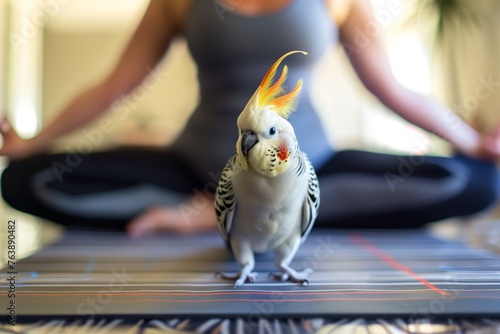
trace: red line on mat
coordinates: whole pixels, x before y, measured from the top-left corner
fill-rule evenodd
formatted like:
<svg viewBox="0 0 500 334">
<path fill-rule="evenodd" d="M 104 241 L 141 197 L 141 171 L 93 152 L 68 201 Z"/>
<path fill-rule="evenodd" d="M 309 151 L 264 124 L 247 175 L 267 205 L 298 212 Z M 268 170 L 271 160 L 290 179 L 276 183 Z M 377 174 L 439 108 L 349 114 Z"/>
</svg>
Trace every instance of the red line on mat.
<svg viewBox="0 0 500 334">
<path fill-rule="evenodd" d="M 374 253 L 377 257 L 386 263 L 390 266 L 405 273 L 409 276 L 417 280 L 429 288 L 438 293 L 442 295 L 449 295 L 449 293 L 440 289 L 431 283 L 414 272 L 408 267 L 403 264 L 388 254 L 383 251 L 367 239 L 361 235 L 357 233 L 353 233 L 351 237 L 354 243 L 364 248 L 369 250 Z"/>
</svg>

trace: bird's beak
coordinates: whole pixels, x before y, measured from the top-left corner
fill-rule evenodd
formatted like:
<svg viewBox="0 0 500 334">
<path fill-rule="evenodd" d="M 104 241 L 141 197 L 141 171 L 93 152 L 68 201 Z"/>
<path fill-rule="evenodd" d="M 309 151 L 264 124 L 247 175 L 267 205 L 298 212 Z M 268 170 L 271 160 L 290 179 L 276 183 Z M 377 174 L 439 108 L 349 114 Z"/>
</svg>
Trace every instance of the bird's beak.
<svg viewBox="0 0 500 334">
<path fill-rule="evenodd" d="M 257 135 L 254 131 L 250 130 L 244 130 L 242 134 L 241 146 L 241 150 L 244 156 L 247 156 L 248 153 L 253 146 L 259 142 Z"/>
</svg>

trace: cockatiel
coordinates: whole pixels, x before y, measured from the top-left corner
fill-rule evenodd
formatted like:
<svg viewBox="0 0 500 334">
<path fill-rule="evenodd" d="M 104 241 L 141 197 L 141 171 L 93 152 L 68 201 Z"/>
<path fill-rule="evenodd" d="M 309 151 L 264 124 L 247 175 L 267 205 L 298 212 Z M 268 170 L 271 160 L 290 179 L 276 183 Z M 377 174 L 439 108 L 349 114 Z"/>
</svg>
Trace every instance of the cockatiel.
<svg viewBox="0 0 500 334">
<path fill-rule="evenodd" d="M 280 77 L 274 82 L 278 67 L 285 57 L 297 52 L 308 53 L 301 51 L 292 51 L 279 58 L 269 70 L 237 120 L 239 135 L 236 145 L 236 155 L 229 159 L 223 170 L 215 196 L 215 209 L 220 233 L 230 248 L 242 268 L 238 274 L 232 276 L 220 273 L 222 277 L 235 281 L 235 287 L 247 282 L 254 282 L 256 273 L 252 272 L 255 264 L 254 253 L 275 252 L 275 262 L 281 273 L 272 275 L 277 279 L 288 280 L 303 284 L 308 282 L 306 278 L 310 270 L 298 272 L 291 268 L 290 264 L 298 249 L 309 233 L 317 216 L 320 202 L 319 183 L 312 164 L 300 149 L 293 128 L 286 118 L 294 111 L 302 86 L 302 79 L 290 93 L 284 94 L 283 85 L 287 77 L 288 67 L 284 66 Z"/>
</svg>

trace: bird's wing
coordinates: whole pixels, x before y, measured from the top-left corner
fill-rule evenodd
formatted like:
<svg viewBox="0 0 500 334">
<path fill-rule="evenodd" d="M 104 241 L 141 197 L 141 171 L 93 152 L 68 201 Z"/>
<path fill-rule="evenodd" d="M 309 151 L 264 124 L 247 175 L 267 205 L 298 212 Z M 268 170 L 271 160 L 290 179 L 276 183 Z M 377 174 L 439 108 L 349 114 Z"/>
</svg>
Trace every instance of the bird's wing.
<svg viewBox="0 0 500 334">
<path fill-rule="evenodd" d="M 236 156 L 229 159 L 224 168 L 220 179 L 218 185 L 215 196 L 215 208 L 218 225 L 219 230 L 224 240 L 228 242 L 229 235 L 233 221 L 236 205 L 232 181 L 232 177 L 233 171 L 236 165 Z"/>
<path fill-rule="evenodd" d="M 302 213 L 301 229 L 302 235 L 302 240 L 305 240 L 313 226 L 319 211 L 320 199 L 320 192 L 318 179 L 313 166 L 305 154 L 304 154 L 299 158 L 303 159 L 301 163 L 303 165 L 302 169 L 303 173 L 307 173 L 308 177 L 308 183 L 306 197 L 303 204 Z"/>
</svg>

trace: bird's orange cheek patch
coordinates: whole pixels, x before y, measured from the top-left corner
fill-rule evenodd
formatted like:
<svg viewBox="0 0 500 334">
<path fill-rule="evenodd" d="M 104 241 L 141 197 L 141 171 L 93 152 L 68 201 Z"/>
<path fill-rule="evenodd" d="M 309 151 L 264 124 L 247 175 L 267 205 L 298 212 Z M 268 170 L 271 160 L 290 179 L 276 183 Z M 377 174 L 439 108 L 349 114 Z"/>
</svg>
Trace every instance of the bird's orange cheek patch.
<svg viewBox="0 0 500 334">
<path fill-rule="evenodd" d="M 279 147 L 279 152 L 278 150 L 277 157 L 282 161 L 286 160 L 289 158 L 289 154 L 290 154 L 288 149 L 287 149 L 286 145 L 282 144 Z"/>
</svg>

